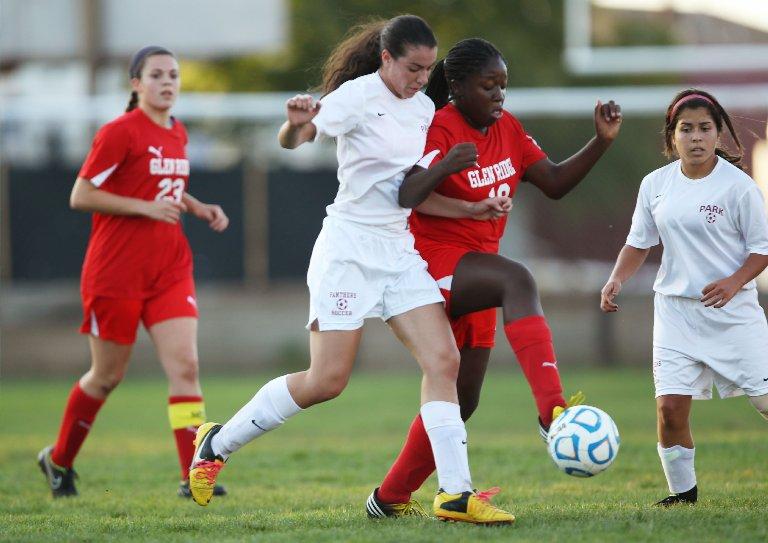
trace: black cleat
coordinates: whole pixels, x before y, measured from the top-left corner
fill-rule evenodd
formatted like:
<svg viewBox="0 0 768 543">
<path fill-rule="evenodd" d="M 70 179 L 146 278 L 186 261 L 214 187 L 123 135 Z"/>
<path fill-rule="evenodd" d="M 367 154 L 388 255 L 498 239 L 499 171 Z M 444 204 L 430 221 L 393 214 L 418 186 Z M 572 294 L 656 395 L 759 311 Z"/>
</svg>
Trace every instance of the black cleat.
<svg viewBox="0 0 768 543">
<path fill-rule="evenodd" d="M 540 417 L 537 420 L 538 424 L 539 434 L 545 444 L 548 444 L 548 440 L 549 426 L 544 426 Z"/>
<path fill-rule="evenodd" d="M 177 496 L 184 498 L 190 498 L 192 497 L 189 485 L 189 480 L 185 480 L 180 482 L 177 492 Z M 214 486 L 213 495 L 216 496 L 223 496 L 227 495 L 227 489 L 222 485 L 217 484 Z"/>
<path fill-rule="evenodd" d="M 681 504 L 694 505 L 697 501 L 697 486 L 695 486 L 688 491 L 681 493 L 670 495 L 654 504 L 654 506 L 665 507 Z"/>
<path fill-rule="evenodd" d="M 405 503 L 388 504 L 379 500 L 377 492 L 378 486 L 369 496 L 366 502 L 366 511 L 369 518 L 403 517 L 408 516 L 424 517 L 429 518 L 428 514 L 416 500 L 411 500 Z"/>
<path fill-rule="evenodd" d="M 78 493 L 74 484 L 74 479 L 78 476 L 73 468 L 65 468 L 58 466 L 51 461 L 51 452 L 54 446 L 47 446 L 38 453 L 38 465 L 46 477 L 50 489 L 54 498 L 76 496 Z"/>
</svg>

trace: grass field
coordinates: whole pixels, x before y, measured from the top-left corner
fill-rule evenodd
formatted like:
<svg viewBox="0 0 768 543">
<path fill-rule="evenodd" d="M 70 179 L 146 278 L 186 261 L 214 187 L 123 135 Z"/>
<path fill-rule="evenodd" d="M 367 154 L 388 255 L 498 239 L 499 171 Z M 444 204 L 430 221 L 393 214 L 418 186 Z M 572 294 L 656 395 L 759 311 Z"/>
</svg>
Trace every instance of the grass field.
<svg viewBox="0 0 768 543">
<path fill-rule="evenodd" d="M 497 502 L 510 508 L 519 518 L 514 527 L 487 528 L 416 519 L 369 521 L 364 514 L 364 501 L 397 452 L 418 403 L 418 378 L 414 375 L 357 375 L 341 398 L 296 417 L 283 428 L 251 444 L 231 459 L 220 478 L 231 493 L 203 508 L 175 497 L 178 468 L 165 414 L 165 384 L 160 380 L 127 380 L 104 407 L 78 459 L 80 497 L 53 502 L 35 463 L 35 452 L 53 440 L 70 382 L 3 381 L 0 405 L 3 434 L 0 444 L 0 541 L 103 541 L 107 540 L 336 542 L 561 541 L 768 541 L 768 485 L 767 481 L 768 427 L 743 398 L 725 401 L 696 402 L 693 414 L 700 496 L 699 505 L 659 511 L 648 506 L 667 492 L 656 451 L 654 407 L 650 374 L 628 371 L 604 373 L 571 371 L 563 376 L 571 388 L 585 390 L 590 401 L 614 415 L 623 439 L 616 465 L 602 475 L 588 480 L 570 478 L 554 469 L 537 434 L 533 404 L 519 373 L 489 372 L 480 409 L 468 425 L 473 478 L 478 487 L 502 486 Z M 210 420 L 223 420 L 250 397 L 268 376 L 203 379 Z M 417 496 L 427 506 L 437 482 L 431 478 Z"/>
</svg>

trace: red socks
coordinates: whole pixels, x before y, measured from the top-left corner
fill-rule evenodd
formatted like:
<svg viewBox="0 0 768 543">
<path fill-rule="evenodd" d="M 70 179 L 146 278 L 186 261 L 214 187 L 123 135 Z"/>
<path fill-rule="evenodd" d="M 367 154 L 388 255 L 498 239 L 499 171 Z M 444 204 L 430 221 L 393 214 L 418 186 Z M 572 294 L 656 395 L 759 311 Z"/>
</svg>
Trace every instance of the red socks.
<svg viewBox="0 0 768 543">
<path fill-rule="evenodd" d="M 87 395 L 77 382 L 71 390 L 64 413 L 58 437 L 51 456 L 52 462 L 61 467 L 71 468 L 75 457 L 88 434 L 95 417 L 105 400 L 97 399 Z M 204 402 L 201 396 L 170 396 L 168 410 L 170 423 L 174 433 L 181 470 L 181 478 L 186 479 L 195 449 L 193 443 L 197 429 L 205 420 Z"/>
<path fill-rule="evenodd" d="M 51 455 L 52 462 L 60 467 L 71 468 L 75 457 L 88 434 L 95 418 L 104 401 L 87 395 L 80 387 L 78 381 L 71 390 L 64 413 L 57 440 Z"/>
<path fill-rule="evenodd" d="M 201 396 L 196 395 L 192 396 L 169 396 L 168 413 L 170 424 L 174 434 L 181 471 L 181 479 L 186 480 L 195 450 L 194 441 L 198 427 L 205 422 L 205 407 Z"/>
<path fill-rule="evenodd" d="M 421 487 L 424 482 L 432 473 L 436 469 L 430 442 L 420 414 L 412 422 L 406 441 L 398 457 L 385 477 L 377 493 L 378 499 L 385 503 L 405 503 L 409 501 L 413 492 Z"/>
<path fill-rule="evenodd" d="M 530 316 L 504 324 L 504 330 L 509 342 L 527 379 L 535 399 L 540 418 L 544 426 L 548 426 L 552 421 L 552 411 L 554 407 L 567 405 L 563 395 L 552 339 L 552 335 L 546 320 L 543 316 Z"/>
<path fill-rule="evenodd" d="M 555 406 L 565 406 L 552 339 L 552 335 L 545 318 L 541 316 L 530 316 L 505 324 L 504 329 L 510 344 L 515 353 L 532 390 L 540 417 L 545 426 L 552 422 L 552 411 Z M 405 443 L 398 457 L 385 477 L 377 493 L 378 499 L 385 503 L 404 503 L 409 501 L 412 493 L 419 488 L 435 469 L 435 465 L 429 440 L 420 415 L 412 423 Z"/>
</svg>

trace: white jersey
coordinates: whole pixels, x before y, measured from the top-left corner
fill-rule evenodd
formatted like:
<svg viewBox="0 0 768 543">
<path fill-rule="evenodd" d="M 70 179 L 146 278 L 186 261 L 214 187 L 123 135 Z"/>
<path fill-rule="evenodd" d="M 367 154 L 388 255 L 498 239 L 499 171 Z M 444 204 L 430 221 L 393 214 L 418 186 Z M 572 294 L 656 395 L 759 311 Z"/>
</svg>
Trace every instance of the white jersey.
<svg viewBox="0 0 768 543">
<path fill-rule="evenodd" d="M 719 156 L 715 167 L 709 175 L 700 179 L 689 179 L 682 173 L 680 159 L 647 175 L 641 183 L 631 228 L 626 243 L 641 250 L 657 245 L 660 237 L 664 248 L 661 264 L 654 286 L 656 292 L 667 295 L 700 299 L 702 289 L 711 282 L 728 277 L 739 269 L 751 253 L 768 255 L 768 226 L 762 194 L 753 180 L 745 173 Z M 745 284 L 744 289 L 755 289 L 755 281 Z"/>
<path fill-rule="evenodd" d="M 328 216 L 365 224 L 383 226 L 385 230 L 402 231 L 406 229 L 409 210 L 398 206 L 398 191 L 405 175 L 422 156 L 428 129 L 434 115 L 434 103 L 420 91 L 410 99 L 400 99 L 390 91 L 377 72 L 346 82 L 322 99 L 320 111 L 313 121 L 319 137 L 332 137 L 337 139 L 338 177 L 340 187 L 333 204 L 326 208 Z"/>
</svg>

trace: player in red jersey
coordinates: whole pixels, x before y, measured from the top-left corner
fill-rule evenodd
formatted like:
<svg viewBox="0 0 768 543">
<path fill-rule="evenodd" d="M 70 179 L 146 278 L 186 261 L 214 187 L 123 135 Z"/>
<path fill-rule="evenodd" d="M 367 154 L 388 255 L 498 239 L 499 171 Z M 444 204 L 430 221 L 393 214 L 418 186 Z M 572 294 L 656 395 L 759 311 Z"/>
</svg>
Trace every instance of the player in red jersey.
<svg viewBox="0 0 768 543">
<path fill-rule="evenodd" d="M 502 108 L 507 84 L 507 69 L 503 57 L 492 44 L 479 38 L 459 41 L 433 71 L 426 92 L 435 103 L 437 111 L 429 131 L 424 157 L 400 185 L 400 205 L 415 209 L 410 221 L 417 247 L 445 296 L 447 309 L 462 358 L 457 386 L 463 419 L 467 420 L 476 409 L 495 334 L 497 306 L 502 308 L 506 336 L 531 387 L 538 408 L 540 429 L 544 438 L 554 416 L 565 406 L 551 334 L 544 316 L 533 276 L 525 266 L 497 254 L 507 216 L 483 222 L 467 218 L 473 204 L 489 197 L 512 198 L 521 180 L 533 184 L 550 198 L 560 199 L 582 180 L 618 135 L 622 118 L 620 108 L 612 102 L 595 106 L 596 135 L 578 153 L 558 164 L 552 162 L 525 131 L 517 119 Z M 386 516 L 374 512 L 396 511 L 434 470 L 432 454 L 419 416 L 412 423 L 405 446 L 381 485 L 368 497 L 367 509 L 369 516 Z"/>
<path fill-rule="evenodd" d="M 197 340 L 197 310 L 190 248 L 179 219 L 185 211 L 208 223 L 215 232 L 222 232 L 228 225 L 228 218 L 218 205 L 201 203 L 186 192 L 190 167 L 186 154 L 187 134 L 184 125 L 170 114 L 180 88 L 179 66 L 171 51 L 151 45 L 134 54 L 129 71 L 133 92 L 125 114 L 100 128 L 73 188 L 70 200 L 71 208 L 92 213 L 92 228 L 82 272 L 81 284 L 84 318 L 80 331 L 90 336 L 91 368 L 71 389 L 56 444 L 42 449 L 37 459 L 54 497 L 77 495 L 72 464 L 103 402 L 123 378 L 140 320 L 147 329 L 169 380 L 169 418 L 176 440 L 182 477 L 178 495 L 189 496 L 187 473 L 193 454 L 196 428 L 206 420 L 198 375 Z"/>
</svg>

